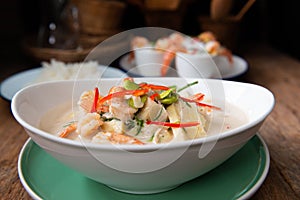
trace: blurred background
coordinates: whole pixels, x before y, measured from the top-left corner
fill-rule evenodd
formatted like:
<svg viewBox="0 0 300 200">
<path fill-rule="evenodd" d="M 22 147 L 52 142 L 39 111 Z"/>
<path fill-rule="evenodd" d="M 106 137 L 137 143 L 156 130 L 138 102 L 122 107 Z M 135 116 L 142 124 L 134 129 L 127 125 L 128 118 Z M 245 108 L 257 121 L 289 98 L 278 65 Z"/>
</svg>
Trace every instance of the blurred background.
<svg viewBox="0 0 300 200">
<path fill-rule="evenodd" d="M 144 26 L 155 26 L 173 29 L 192 36 L 198 35 L 202 31 L 210 30 L 215 32 L 221 42 L 236 54 L 245 51 L 254 43 L 265 43 L 298 59 L 300 58 L 300 52 L 298 48 L 300 42 L 298 26 L 300 22 L 296 20 L 299 14 L 298 8 L 299 2 L 290 0 L 180 0 L 65 0 L 12 0 L 1 2 L 0 11 L 0 21 L 1 29 L 0 33 L 1 43 L 0 59 L 1 79 L 7 75 L 4 69 L 10 67 L 15 67 L 16 71 L 39 65 L 40 61 L 47 58 L 43 53 L 43 49 L 56 49 L 63 50 L 57 53 L 68 61 L 72 61 L 65 52 L 80 48 L 84 50 L 121 31 Z M 78 55 L 78 59 L 81 59 L 83 55 Z"/>
</svg>

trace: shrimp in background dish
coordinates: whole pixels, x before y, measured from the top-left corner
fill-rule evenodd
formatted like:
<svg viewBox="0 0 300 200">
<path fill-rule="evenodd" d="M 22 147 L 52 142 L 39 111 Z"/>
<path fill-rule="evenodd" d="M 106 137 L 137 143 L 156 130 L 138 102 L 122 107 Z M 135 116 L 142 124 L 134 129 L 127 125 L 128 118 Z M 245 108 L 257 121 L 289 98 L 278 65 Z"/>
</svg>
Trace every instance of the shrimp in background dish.
<svg viewBox="0 0 300 200">
<path fill-rule="evenodd" d="M 147 38 L 139 36 L 137 36 L 133 38 L 131 42 L 131 47 L 132 49 L 137 48 L 139 48 L 150 45 L 150 42 Z"/>
<path fill-rule="evenodd" d="M 134 50 L 138 48 L 147 47 L 145 46 L 150 46 L 150 42 L 147 38 L 139 36 L 136 36 L 132 39 L 131 44 L 131 51 L 128 58 L 128 61 L 131 62 L 133 61 L 135 56 L 134 55 Z"/>
<path fill-rule="evenodd" d="M 185 48 L 183 44 L 185 39 L 181 34 L 177 33 L 173 33 L 168 37 L 158 39 L 154 46 L 154 47 L 156 50 L 169 51 L 185 51 Z"/>
<path fill-rule="evenodd" d="M 202 42 L 206 43 L 210 41 L 215 41 L 217 40 L 215 35 L 211 32 L 210 31 L 207 31 L 200 33 L 198 36 L 199 41 Z"/>
<path fill-rule="evenodd" d="M 158 50 L 163 51 L 164 55 L 163 62 L 161 70 L 161 75 L 164 76 L 165 76 L 170 65 L 172 61 L 175 57 L 177 52 L 185 52 L 187 51 L 183 44 L 184 44 L 184 39 L 185 39 L 181 34 L 177 33 L 174 33 L 169 36 L 169 37 L 158 39 L 154 46 L 156 50 Z"/>
<path fill-rule="evenodd" d="M 139 36 L 134 37 L 131 43 L 131 49 L 134 50 L 138 48 L 145 47 L 150 46 L 148 47 L 153 47 L 154 50 L 161 51 L 163 54 L 163 61 L 161 69 L 161 76 L 165 76 L 171 63 L 175 57 L 177 52 L 180 52 L 193 54 L 205 51 L 211 55 L 216 55 L 225 56 L 229 62 L 229 63 L 233 63 L 233 56 L 230 50 L 221 45 L 216 36 L 213 32 L 209 31 L 205 31 L 201 33 L 191 41 L 190 39 L 182 34 L 177 32 L 173 33 L 168 36 L 160 38 L 152 44 L 147 38 Z M 130 55 L 128 59 L 131 62 L 134 58 L 134 51 L 131 51 Z"/>
<path fill-rule="evenodd" d="M 221 55 L 226 57 L 228 61 L 228 62 L 232 64 L 233 62 L 233 57 L 232 53 L 228 48 L 222 47 L 221 47 L 218 52 L 218 55 Z"/>
<path fill-rule="evenodd" d="M 206 31 L 198 35 L 198 37 L 199 41 L 204 43 L 204 47 L 207 52 L 212 55 L 219 55 L 224 56 L 227 58 L 228 62 L 232 64 L 233 63 L 233 59 L 232 52 L 228 49 L 222 46 L 218 40 L 217 42 L 217 38 L 212 32 L 208 31 Z"/>
</svg>

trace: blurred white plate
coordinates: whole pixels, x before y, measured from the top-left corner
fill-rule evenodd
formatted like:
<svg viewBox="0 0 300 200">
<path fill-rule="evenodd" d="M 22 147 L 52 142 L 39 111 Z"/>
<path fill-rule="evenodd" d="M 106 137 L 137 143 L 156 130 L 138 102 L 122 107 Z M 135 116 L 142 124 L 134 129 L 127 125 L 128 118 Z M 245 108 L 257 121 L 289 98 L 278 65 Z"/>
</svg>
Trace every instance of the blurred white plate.
<svg viewBox="0 0 300 200">
<path fill-rule="evenodd" d="M 220 69 L 221 69 L 220 72 L 222 79 L 232 79 L 242 75 L 243 74 L 248 70 L 248 63 L 242 58 L 236 55 L 233 55 L 233 64 L 229 67 L 228 64 L 226 60 L 222 58 L 217 60 L 216 64 L 219 65 Z M 134 58 L 133 60 L 129 60 L 129 55 L 124 55 L 120 60 L 120 68 L 126 72 L 129 76 L 140 77 L 142 76 L 139 72 L 135 66 L 136 66 Z M 176 77 L 178 76 L 175 68 L 170 68 L 166 76 L 171 77 Z M 227 66 L 222 66 L 225 65 Z"/>
<path fill-rule="evenodd" d="M 15 74 L 7 78 L 3 81 L 1 82 L 0 87 L 0 93 L 1 97 L 9 101 L 11 101 L 15 93 L 24 87 L 31 83 L 37 78 L 40 73 L 42 69 L 42 67 L 38 67 L 40 68 L 36 68 L 23 71 Z M 99 65 L 99 70 L 101 79 L 102 78 L 110 78 L 127 77 L 126 73 L 116 68 L 104 66 Z"/>
</svg>

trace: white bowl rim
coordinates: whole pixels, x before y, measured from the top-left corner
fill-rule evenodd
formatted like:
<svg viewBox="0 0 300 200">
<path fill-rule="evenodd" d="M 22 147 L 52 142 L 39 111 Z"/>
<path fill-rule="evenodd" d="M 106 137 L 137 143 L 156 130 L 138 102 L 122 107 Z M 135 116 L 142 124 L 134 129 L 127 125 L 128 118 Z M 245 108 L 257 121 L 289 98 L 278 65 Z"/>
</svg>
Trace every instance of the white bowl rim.
<svg viewBox="0 0 300 200">
<path fill-rule="evenodd" d="M 112 145 L 102 144 L 84 143 L 84 146 L 81 142 L 55 136 L 32 125 L 31 125 L 21 118 L 18 112 L 16 102 L 19 96 L 25 91 L 29 88 L 36 87 L 43 85 L 54 84 L 58 84 L 66 82 L 74 82 L 74 80 L 69 80 L 55 81 L 39 83 L 27 86 L 17 92 L 13 97 L 11 103 L 11 109 L 14 116 L 17 121 L 26 129 L 50 141 L 79 148 L 86 148 L 102 150 L 114 150 L 116 146 L 120 149 L 131 151 L 153 151 L 162 148 L 172 149 L 179 148 L 184 148 L 190 145 L 200 145 L 204 143 L 207 143 L 221 140 L 225 138 L 231 137 L 256 125 L 263 121 L 271 112 L 275 105 L 275 100 L 274 96 L 272 92 L 266 88 L 262 86 L 250 83 L 246 83 L 227 80 L 211 79 L 203 79 L 206 81 L 220 81 L 232 84 L 248 85 L 250 87 L 255 87 L 263 91 L 270 97 L 271 101 L 265 113 L 256 119 L 241 126 L 224 132 L 220 134 L 212 135 L 201 138 L 171 143 L 159 144 L 136 145 L 128 144 L 114 144 Z M 173 79 L 173 80 L 179 77 L 166 77 L 163 79 Z M 119 80 L 119 78 L 108 78 L 104 80 Z M 141 78 L 134 78 L 137 80 L 150 79 L 146 77 Z M 76 80 L 82 82 L 88 82 L 92 80 Z M 160 79 L 159 77 L 155 78 L 151 77 L 151 80 Z M 196 78 L 191 78 L 194 80 Z"/>
<path fill-rule="evenodd" d="M 216 57 L 220 56 L 222 55 L 211 54 L 207 52 L 199 53 L 194 53 L 180 52 L 176 52 L 176 55 L 180 57 L 187 57 L 191 58 L 192 57 L 199 57 L 208 58 L 208 57 L 212 59 Z"/>
</svg>

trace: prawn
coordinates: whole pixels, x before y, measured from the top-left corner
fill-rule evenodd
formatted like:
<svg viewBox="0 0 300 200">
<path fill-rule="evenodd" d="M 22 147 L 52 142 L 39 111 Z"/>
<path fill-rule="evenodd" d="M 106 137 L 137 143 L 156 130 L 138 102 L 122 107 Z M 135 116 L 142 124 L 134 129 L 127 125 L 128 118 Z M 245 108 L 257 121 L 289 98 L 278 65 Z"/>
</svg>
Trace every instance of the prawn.
<svg viewBox="0 0 300 200">
<path fill-rule="evenodd" d="M 210 31 L 205 31 L 198 35 L 198 39 L 202 42 L 206 43 L 210 41 L 216 41 L 216 36 Z"/>
<path fill-rule="evenodd" d="M 95 95 L 97 95 L 95 91 L 89 90 L 91 91 L 87 91 L 82 94 L 78 103 L 78 104 L 86 113 L 91 112 L 94 105 L 93 105 L 94 103 Z M 107 105 L 99 104 L 96 101 L 95 110 L 97 112 L 108 112 L 109 108 Z M 98 102 L 100 98 L 102 97 L 99 94 L 98 100 Z"/>
<path fill-rule="evenodd" d="M 161 76 L 166 76 L 168 69 L 170 65 L 176 54 L 173 52 L 169 51 L 165 53 L 163 59 L 163 63 L 161 69 Z"/>
<path fill-rule="evenodd" d="M 212 55 L 218 55 L 225 56 L 228 60 L 229 63 L 233 63 L 233 59 L 232 54 L 230 50 L 224 47 L 222 47 L 220 43 L 216 41 L 210 41 L 206 43 L 205 46 L 207 52 Z"/>
<path fill-rule="evenodd" d="M 142 145 L 145 144 L 141 141 L 131 136 L 129 136 L 124 134 L 120 134 L 112 133 L 110 137 L 108 138 L 110 142 L 118 144 L 135 144 Z"/>
<path fill-rule="evenodd" d="M 77 125 L 76 123 L 72 123 L 66 127 L 63 131 L 59 133 L 59 137 L 64 138 L 68 137 L 68 135 L 75 131 L 77 129 Z"/>
<path fill-rule="evenodd" d="M 229 62 L 230 63 L 232 64 L 233 62 L 233 58 L 232 53 L 229 49 L 225 48 L 220 48 L 219 53 L 219 55 L 225 56 Z"/>
<path fill-rule="evenodd" d="M 99 132 L 98 134 L 93 137 L 92 142 L 97 143 L 102 143 L 106 141 L 108 141 L 113 144 L 132 144 L 143 145 L 145 144 L 141 141 L 131 136 L 120 133 L 108 132 Z"/>
<path fill-rule="evenodd" d="M 160 39 L 156 42 L 155 49 L 160 50 L 165 52 L 164 54 L 162 66 L 161 71 L 161 76 L 165 76 L 169 67 L 177 52 L 185 52 L 187 51 L 185 47 L 183 45 L 183 40 L 184 40 L 183 36 L 177 33 L 172 33 L 168 38 L 164 38 Z"/>
<path fill-rule="evenodd" d="M 217 41 L 210 41 L 206 43 L 205 46 L 206 51 L 211 55 L 217 55 L 219 52 L 219 50 L 221 46 L 219 42 Z"/>
<path fill-rule="evenodd" d="M 137 36 L 133 38 L 131 42 L 131 47 L 132 51 L 129 54 L 128 61 L 131 62 L 133 61 L 135 57 L 134 52 L 135 49 L 138 48 L 139 48 L 150 45 L 150 41 L 147 38 L 139 36 Z"/>
</svg>

